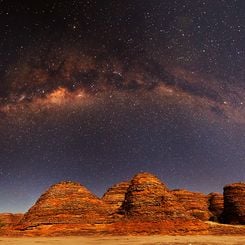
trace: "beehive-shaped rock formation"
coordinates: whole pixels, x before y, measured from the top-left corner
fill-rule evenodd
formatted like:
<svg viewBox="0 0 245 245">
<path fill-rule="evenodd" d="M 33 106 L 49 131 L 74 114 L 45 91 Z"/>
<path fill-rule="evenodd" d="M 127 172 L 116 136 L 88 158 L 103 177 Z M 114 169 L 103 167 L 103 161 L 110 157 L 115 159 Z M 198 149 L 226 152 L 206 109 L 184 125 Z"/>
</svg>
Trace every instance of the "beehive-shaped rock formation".
<svg viewBox="0 0 245 245">
<path fill-rule="evenodd" d="M 35 205 L 26 213 L 20 223 L 22 225 L 25 227 L 32 226 L 37 226 L 43 224 L 86 224 L 101 223 L 105 222 L 107 216 L 108 210 L 104 203 L 98 198 L 89 191 L 83 186 L 77 183 L 71 182 L 63 182 L 53 186 L 39 198 Z"/>
<path fill-rule="evenodd" d="M 224 209 L 223 218 L 225 223 L 232 224 L 245 224 L 245 183 L 233 183 L 235 184 L 231 184 L 224 187 Z"/>
<path fill-rule="evenodd" d="M 135 176 L 131 181 L 126 194 L 124 203 L 123 203 L 121 211 L 125 213 L 126 217 L 133 219 L 148 221 L 157 221 L 167 219 L 183 218 L 183 217 L 187 218 L 188 216 L 185 211 L 183 207 L 178 203 L 177 199 L 159 179 L 155 176 L 151 174 L 147 173 L 140 173 Z"/>
</svg>

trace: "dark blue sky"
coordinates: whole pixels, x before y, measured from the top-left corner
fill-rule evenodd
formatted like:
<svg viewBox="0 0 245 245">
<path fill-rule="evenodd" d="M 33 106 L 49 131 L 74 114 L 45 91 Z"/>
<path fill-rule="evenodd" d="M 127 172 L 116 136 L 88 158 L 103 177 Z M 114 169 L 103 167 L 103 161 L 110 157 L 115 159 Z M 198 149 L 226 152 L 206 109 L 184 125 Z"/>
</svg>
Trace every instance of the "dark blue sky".
<svg viewBox="0 0 245 245">
<path fill-rule="evenodd" d="M 190 190 L 206 192 L 217 191 L 221 192 L 225 184 L 245 180 L 245 114 L 244 101 L 245 91 L 244 78 L 245 4 L 243 0 L 215 1 L 110 1 L 10 1 L 1 0 L 0 5 L 1 40 L 0 46 L 0 212 L 22 212 L 27 210 L 45 189 L 51 185 L 62 180 L 72 180 L 80 182 L 98 195 L 102 195 L 108 187 L 120 181 L 129 179 L 135 174 L 141 171 L 153 172 L 171 188 L 185 188 Z"/>
</svg>

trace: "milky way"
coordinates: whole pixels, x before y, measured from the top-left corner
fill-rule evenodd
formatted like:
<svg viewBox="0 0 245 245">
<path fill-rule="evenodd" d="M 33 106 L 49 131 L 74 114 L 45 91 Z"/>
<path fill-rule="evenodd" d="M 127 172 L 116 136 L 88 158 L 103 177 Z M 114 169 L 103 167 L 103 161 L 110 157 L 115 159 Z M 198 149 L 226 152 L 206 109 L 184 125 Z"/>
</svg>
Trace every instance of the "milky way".
<svg viewBox="0 0 245 245">
<path fill-rule="evenodd" d="M 245 99 L 244 72 L 245 58 L 244 1 L 157 1 L 112 1 L 106 3 L 102 1 L 40 1 L 9 2 L 2 0 L 0 11 L 1 24 L 0 61 L 0 186 L 0 211 L 25 211 L 41 193 L 45 189 L 50 185 L 63 180 L 71 180 L 81 182 L 100 196 L 111 184 L 131 178 L 137 172 L 148 171 L 157 175 L 172 188 L 184 187 L 191 190 L 204 192 L 221 191 L 224 184 L 245 180 Z"/>
<path fill-rule="evenodd" d="M 245 89 L 226 83 L 222 83 L 209 76 L 199 74 L 194 71 L 190 71 L 177 66 L 167 66 L 156 61 L 151 58 L 146 58 L 146 55 L 128 60 L 120 59 L 98 51 L 93 55 L 77 50 L 61 52 L 59 49 L 59 52 L 52 51 L 46 55 L 26 57 L 17 64 L 10 68 L 4 81 L 6 88 L 1 97 L 1 111 L 3 118 L 9 114 L 23 112 L 36 112 L 44 109 L 55 108 L 61 109 L 70 105 L 76 106 L 77 110 L 81 106 L 91 104 L 97 100 L 106 97 L 112 98 L 112 96 L 131 97 L 137 96 L 137 98 L 147 95 L 152 96 L 163 106 L 166 100 L 170 98 L 176 105 L 181 104 L 191 105 L 196 110 L 205 109 L 207 118 L 212 116 L 218 120 L 230 120 L 242 124 L 245 122 L 244 101 Z"/>
</svg>

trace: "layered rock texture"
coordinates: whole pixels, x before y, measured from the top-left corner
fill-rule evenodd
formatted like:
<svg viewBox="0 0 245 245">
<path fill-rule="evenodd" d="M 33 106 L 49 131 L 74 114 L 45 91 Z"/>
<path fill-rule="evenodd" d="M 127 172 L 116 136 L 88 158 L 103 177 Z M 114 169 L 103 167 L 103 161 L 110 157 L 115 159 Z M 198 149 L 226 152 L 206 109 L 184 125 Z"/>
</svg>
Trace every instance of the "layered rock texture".
<svg viewBox="0 0 245 245">
<path fill-rule="evenodd" d="M 154 175 L 147 173 L 139 173 L 133 177 L 131 181 L 119 183 L 108 189 L 101 199 L 97 197 L 84 187 L 78 183 L 70 182 L 62 182 L 51 187 L 41 196 L 33 207 L 24 215 L 0 214 L 0 235 L 29 236 L 55 236 L 99 234 L 126 235 L 142 234 L 146 235 L 157 234 L 245 234 L 245 226 L 229 226 L 216 223 L 212 223 L 204 222 L 209 220 L 218 221 L 224 221 L 230 224 L 245 224 L 245 183 L 240 183 L 229 185 L 224 188 L 224 196 L 218 193 L 212 193 L 208 195 L 196 192 L 192 192 L 185 190 L 171 190 Z"/>
<path fill-rule="evenodd" d="M 191 215 L 195 218 L 205 221 L 208 221 L 212 215 L 210 211 L 209 212 L 209 207 L 208 196 L 202 193 L 196 192 L 186 191 L 188 190 L 176 189 L 178 190 L 173 190 L 172 192 L 177 198 L 179 202 L 185 209 L 187 214 Z"/>
<path fill-rule="evenodd" d="M 209 205 L 209 210 L 212 214 L 212 218 L 211 216 L 210 220 L 215 221 L 221 221 L 222 217 L 221 218 L 224 208 L 224 198 L 222 194 L 220 193 L 211 193 L 208 195 Z"/>
<path fill-rule="evenodd" d="M 131 181 L 126 193 L 125 198 L 121 210 L 126 216 L 132 219 L 144 220 L 151 221 L 157 221 L 167 219 L 184 218 L 182 217 L 189 218 L 184 209 L 177 199 L 159 179 L 153 175 L 148 173 L 140 173 L 134 177 Z"/>
<path fill-rule="evenodd" d="M 7 213 L 3 213 L 1 214 L 0 215 L 0 227 L 7 226 L 15 225 L 23 218 L 23 214 L 15 214 Z"/>
<path fill-rule="evenodd" d="M 36 203 L 24 216 L 20 223 L 22 225 L 25 227 L 31 227 L 46 224 L 80 224 L 82 223 L 86 224 L 101 223 L 105 222 L 109 211 L 103 201 L 94 195 L 83 186 L 77 183 L 69 182 L 63 182 L 53 186 L 46 192 L 42 195 Z"/>
<path fill-rule="evenodd" d="M 231 184 L 224 187 L 224 209 L 223 218 L 225 223 L 232 224 L 240 224 L 244 225 L 245 223 L 245 183 L 233 183 L 235 184 Z"/>
<path fill-rule="evenodd" d="M 118 213 L 125 199 L 125 196 L 127 191 L 130 184 L 129 182 L 122 182 L 120 183 L 115 185 L 107 190 L 107 192 L 103 195 L 102 200 L 103 201 L 108 205 L 109 205 L 113 213 Z"/>
</svg>

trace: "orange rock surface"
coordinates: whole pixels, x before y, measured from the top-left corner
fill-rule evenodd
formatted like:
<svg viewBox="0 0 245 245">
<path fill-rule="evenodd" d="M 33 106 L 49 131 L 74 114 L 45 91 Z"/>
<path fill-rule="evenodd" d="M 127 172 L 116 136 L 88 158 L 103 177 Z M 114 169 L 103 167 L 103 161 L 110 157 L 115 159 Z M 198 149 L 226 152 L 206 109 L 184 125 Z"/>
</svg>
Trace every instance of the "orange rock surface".
<svg viewBox="0 0 245 245">
<path fill-rule="evenodd" d="M 120 183 L 115 185 L 107 190 L 107 192 L 103 195 L 102 200 L 103 201 L 108 205 L 110 206 L 110 207 L 115 213 L 118 212 L 122 205 L 125 199 L 125 195 L 129 186 L 129 182 L 122 182 Z"/>
<path fill-rule="evenodd" d="M 212 214 L 211 220 L 215 221 L 219 221 L 221 220 L 221 216 L 223 212 L 224 208 L 224 198 L 222 194 L 220 193 L 211 193 L 208 195 L 209 201 L 209 209 Z"/>
<path fill-rule="evenodd" d="M 233 183 L 235 184 L 231 184 L 224 187 L 224 209 L 223 218 L 225 223 L 232 224 L 245 224 L 245 183 Z"/>
<path fill-rule="evenodd" d="M 210 211 L 209 212 L 209 207 L 208 196 L 202 193 L 197 192 L 193 192 L 185 190 L 177 189 L 179 190 L 173 190 L 172 193 L 176 196 L 178 200 L 181 204 L 186 210 L 187 213 L 195 218 L 205 221 L 208 221 L 212 215 Z"/>
<path fill-rule="evenodd" d="M 78 183 L 70 182 L 62 182 L 52 186 L 41 196 L 33 207 L 24 215 L 0 214 L 0 223 L 5 224 L 0 227 L 0 236 L 59 236 L 82 235 L 92 235 L 96 234 L 103 235 L 138 235 L 167 234 L 175 235 L 178 234 L 184 235 L 189 234 L 213 234 L 217 235 L 228 234 L 245 234 L 245 226 L 237 226 L 221 224 L 213 222 L 203 222 L 213 218 L 222 216 L 226 223 L 235 224 L 244 224 L 245 184 L 241 183 L 229 185 L 224 188 L 224 213 L 223 210 L 223 196 L 217 193 L 205 194 L 183 190 L 171 190 L 154 175 L 147 173 L 139 173 L 133 177 L 131 181 L 119 183 L 108 189 L 101 199 L 97 197 L 84 187 Z"/>
<path fill-rule="evenodd" d="M 24 216 L 20 223 L 24 228 L 36 226 L 44 224 L 79 224 L 83 223 L 87 224 L 100 223 L 104 223 L 109 212 L 107 209 L 105 204 L 97 197 L 89 191 L 83 186 L 77 183 L 69 182 L 63 182 L 53 186 L 46 192 L 42 195 L 36 203 Z"/>
<path fill-rule="evenodd" d="M 18 223 L 23 217 L 24 214 L 17 214 L 5 213 L 1 213 L 0 216 L 0 226 L 5 226 L 14 225 Z"/>
<path fill-rule="evenodd" d="M 159 221 L 168 219 L 183 218 L 187 219 L 190 218 L 183 207 L 178 201 L 171 191 L 168 190 L 167 186 L 160 181 L 157 177 L 151 174 L 147 173 L 140 173 L 135 176 L 131 181 L 126 194 L 124 202 L 122 206 L 121 210 L 126 216 L 131 219 L 135 219 L 147 221 Z"/>
</svg>

